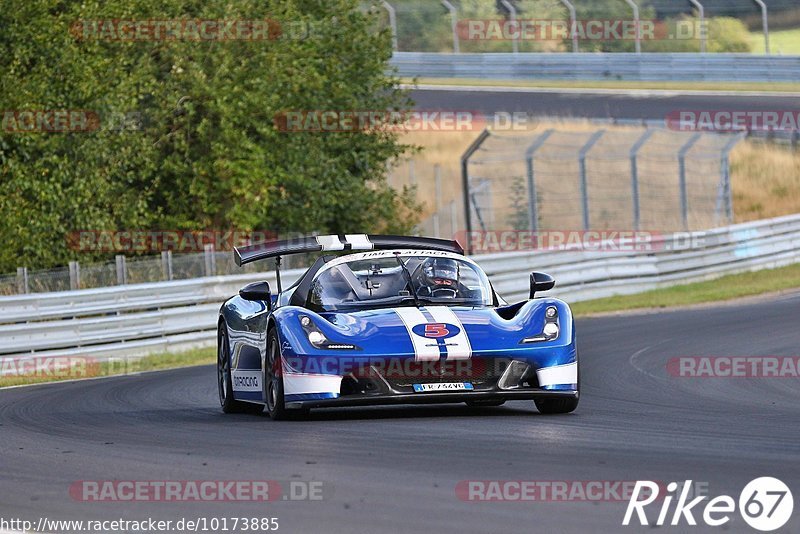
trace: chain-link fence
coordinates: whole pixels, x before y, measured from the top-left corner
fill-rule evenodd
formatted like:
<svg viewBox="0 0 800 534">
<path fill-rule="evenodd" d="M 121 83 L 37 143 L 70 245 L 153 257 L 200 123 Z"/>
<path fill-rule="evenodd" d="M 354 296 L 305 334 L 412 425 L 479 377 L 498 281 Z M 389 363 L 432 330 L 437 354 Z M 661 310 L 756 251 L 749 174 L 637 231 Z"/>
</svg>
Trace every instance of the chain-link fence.
<svg viewBox="0 0 800 534">
<path fill-rule="evenodd" d="M 53 292 L 123 285 L 187 279 L 211 276 L 255 273 L 273 268 L 274 262 L 256 262 L 239 267 L 235 264 L 232 252 L 226 251 L 216 251 L 210 246 L 202 253 L 174 254 L 166 250 L 159 256 L 144 256 L 134 257 L 116 256 L 114 262 L 90 264 L 83 265 L 78 262 L 71 262 L 69 267 L 46 270 L 31 270 L 23 267 L 19 267 L 16 274 L 0 276 L 0 295 Z M 309 266 L 311 259 L 309 254 L 283 258 L 282 267 L 288 269 Z"/>
<path fill-rule="evenodd" d="M 421 234 L 442 237 L 453 237 L 464 231 L 641 230 L 665 232 L 706 229 L 733 222 L 729 153 L 744 136 L 686 132 L 654 128 L 590 129 L 583 131 L 541 130 L 512 135 L 483 132 L 464 155 L 459 184 L 452 164 L 444 172 L 440 166 L 424 162 L 406 161 L 396 167 L 390 182 L 396 186 L 413 184 L 417 187 L 417 199 L 424 203 L 424 219 L 418 229 Z M 464 183 L 469 187 L 464 195 Z M 471 209 L 464 209 L 465 201 Z"/>
</svg>

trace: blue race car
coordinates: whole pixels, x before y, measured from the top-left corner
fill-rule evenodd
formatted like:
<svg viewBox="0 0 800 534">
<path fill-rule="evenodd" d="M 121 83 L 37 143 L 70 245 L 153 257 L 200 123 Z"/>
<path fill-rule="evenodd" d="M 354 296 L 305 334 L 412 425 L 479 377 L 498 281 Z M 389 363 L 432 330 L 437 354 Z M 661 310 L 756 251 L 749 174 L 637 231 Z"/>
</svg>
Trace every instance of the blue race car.
<svg viewBox="0 0 800 534">
<path fill-rule="evenodd" d="M 249 284 L 222 305 L 218 322 L 218 381 L 220 401 L 224 412 L 261 412 L 265 404 L 272 419 L 286 419 L 307 413 L 311 408 L 367 405 L 465 402 L 475 406 L 499 406 L 507 400 L 534 400 L 540 413 L 567 413 L 576 409 L 579 398 L 579 373 L 573 318 L 568 304 L 554 298 L 534 298 L 535 293 L 553 288 L 555 281 L 548 275 L 536 272 L 530 274 L 530 299 L 509 305 L 495 292 L 485 273 L 455 241 L 431 238 L 357 234 L 318 236 L 246 246 L 234 250 L 237 265 L 275 257 L 278 292 L 273 293 L 267 281 Z M 283 255 L 324 252 L 291 287 L 281 289 L 280 262 Z"/>
</svg>

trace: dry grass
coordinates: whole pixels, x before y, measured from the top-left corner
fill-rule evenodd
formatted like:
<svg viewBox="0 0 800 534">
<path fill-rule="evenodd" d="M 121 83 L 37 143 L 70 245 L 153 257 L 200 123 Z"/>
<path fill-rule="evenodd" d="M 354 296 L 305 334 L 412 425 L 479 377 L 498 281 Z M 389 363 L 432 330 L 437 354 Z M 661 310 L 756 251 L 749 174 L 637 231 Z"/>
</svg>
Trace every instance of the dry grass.
<svg viewBox="0 0 800 534">
<path fill-rule="evenodd" d="M 800 152 L 785 146 L 746 140 L 738 145 L 731 154 L 731 167 L 736 223 L 800 212 Z M 402 137 L 404 142 L 420 146 L 422 150 L 411 157 L 414 163 L 400 162 L 393 173 L 392 183 L 395 187 L 417 184 L 418 198 L 425 206 L 422 216 L 423 220 L 430 216 L 436 209 L 434 205 L 434 165 L 440 164 L 441 186 L 440 210 L 453 201 L 460 206 L 463 197 L 461 181 L 460 157 L 478 135 L 478 131 L 458 132 L 409 132 Z M 602 127 L 608 130 L 607 138 L 597 145 L 593 153 L 601 156 L 614 149 L 615 140 L 623 144 L 642 130 L 638 127 L 601 125 L 588 121 L 573 121 L 543 120 L 529 126 L 530 133 L 539 132 L 552 127 L 567 135 L 581 136 Z M 657 177 L 668 166 L 677 173 L 677 163 L 662 162 L 650 161 L 640 163 L 640 178 L 646 181 L 648 172 Z M 494 166 L 492 179 L 505 179 L 497 173 L 518 175 L 525 171 L 520 162 Z M 600 165 L 606 165 L 609 171 L 601 174 L 608 180 L 607 185 L 613 188 L 619 184 L 614 178 L 618 166 L 607 160 Z M 651 155 L 655 155 L 670 140 L 657 138 L 657 134 L 652 138 Z M 709 219 L 691 221 L 693 228 L 700 229 L 714 225 Z M 704 161 L 701 172 L 717 172 L 717 165 L 712 161 Z M 459 206 L 457 226 L 459 230 L 462 217 Z M 650 212 L 643 204 L 643 218 Z M 628 170 L 619 168 L 621 176 Z M 507 197 L 496 202 L 509 202 Z M 647 155 L 647 144 L 642 154 Z M 666 225 L 656 223 L 659 228 Z"/>
<path fill-rule="evenodd" d="M 800 152 L 783 146 L 746 141 L 738 146 L 731 155 L 731 167 L 734 198 L 734 212 L 738 222 L 791 214 L 800 212 Z"/>
</svg>

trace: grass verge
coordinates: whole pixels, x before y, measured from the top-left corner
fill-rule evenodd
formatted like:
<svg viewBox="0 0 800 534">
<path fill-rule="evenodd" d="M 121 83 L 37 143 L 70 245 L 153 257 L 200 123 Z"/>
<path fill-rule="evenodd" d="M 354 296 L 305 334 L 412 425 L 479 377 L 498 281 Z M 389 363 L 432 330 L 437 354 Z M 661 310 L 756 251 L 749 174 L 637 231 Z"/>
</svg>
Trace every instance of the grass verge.
<svg viewBox="0 0 800 534">
<path fill-rule="evenodd" d="M 800 27 L 794 29 L 786 30 L 770 31 L 769 34 L 771 53 L 781 55 L 796 55 L 800 54 Z M 765 43 L 763 33 L 759 32 L 751 33 L 752 52 L 756 54 L 765 54 Z"/>
<path fill-rule="evenodd" d="M 752 296 L 800 287 L 800 263 L 784 267 L 724 276 L 714 280 L 680 285 L 624 296 L 617 296 L 574 303 L 570 306 L 577 317 L 600 313 L 640 309 L 655 309 L 725 301 L 743 297 Z"/>
<path fill-rule="evenodd" d="M 553 80 L 492 80 L 465 78 L 417 78 L 416 84 L 439 85 L 457 85 L 481 87 L 488 86 L 513 87 L 551 89 L 583 89 L 658 90 L 687 91 L 732 91 L 743 92 L 747 91 L 766 92 L 800 92 L 800 83 L 782 82 L 695 82 L 639 81 L 609 80 L 595 81 Z M 415 82 L 406 78 L 401 81 L 409 85 Z"/>
<path fill-rule="evenodd" d="M 156 370 L 160 370 L 210 364 L 216 362 L 216 349 L 212 347 L 176 353 L 160 353 L 136 359 L 119 358 L 106 362 L 95 362 L 92 357 L 44 357 L 28 365 L 4 359 L 0 363 L 0 368 L 5 376 L 0 376 L 0 387 L 4 387 L 58 381 L 130 374 Z"/>
</svg>

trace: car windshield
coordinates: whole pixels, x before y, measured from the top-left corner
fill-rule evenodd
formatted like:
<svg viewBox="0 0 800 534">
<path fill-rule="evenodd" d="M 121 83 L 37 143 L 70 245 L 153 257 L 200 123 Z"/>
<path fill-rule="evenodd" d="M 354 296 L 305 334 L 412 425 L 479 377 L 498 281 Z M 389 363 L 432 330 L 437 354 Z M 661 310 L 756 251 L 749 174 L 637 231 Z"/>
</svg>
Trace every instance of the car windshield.
<svg viewBox="0 0 800 534">
<path fill-rule="evenodd" d="M 488 279 L 481 269 L 471 262 L 452 255 L 433 256 L 429 255 L 384 255 L 370 258 L 367 253 L 349 261 L 334 261 L 319 272 L 311 286 L 310 301 L 312 306 L 327 311 L 346 309 L 404 305 L 415 305 L 415 300 L 423 304 L 484 306 L 492 304 L 491 288 Z M 403 270 L 398 258 L 403 262 L 407 271 Z"/>
</svg>

